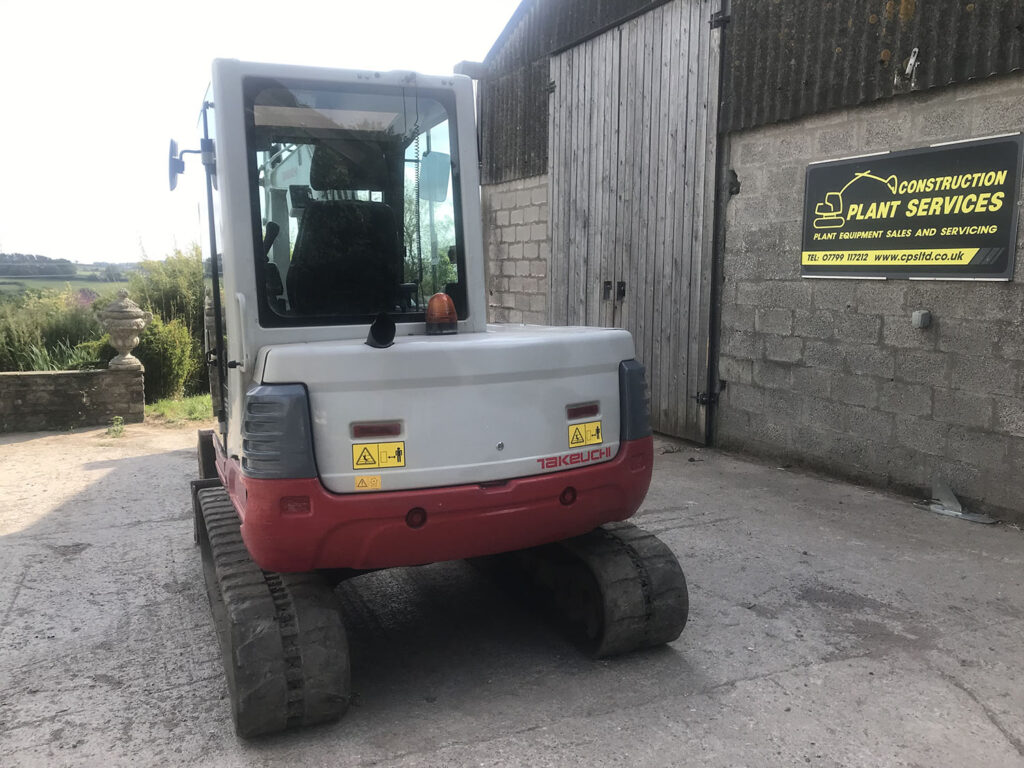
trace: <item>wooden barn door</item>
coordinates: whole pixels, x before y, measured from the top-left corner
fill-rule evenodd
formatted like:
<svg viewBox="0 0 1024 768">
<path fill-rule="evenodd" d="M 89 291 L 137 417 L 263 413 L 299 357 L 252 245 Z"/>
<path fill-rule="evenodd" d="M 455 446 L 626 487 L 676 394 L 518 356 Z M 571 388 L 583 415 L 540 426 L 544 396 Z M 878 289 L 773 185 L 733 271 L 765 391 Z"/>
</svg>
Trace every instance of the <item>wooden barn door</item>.
<svg viewBox="0 0 1024 768">
<path fill-rule="evenodd" d="M 550 148 L 551 218 L 550 303 L 552 324 L 619 326 L 633 333 L 638 358 L 647 368 L 654 430 L 701 442 L 705 440 L 706 408 L 693 398 L 706 389 L 707 378 L 719 68 L 719 30 L 710 28 L 711 15 L 720 9 L 720 0 L 675 0 L 551 58 Z"/>
</svg>

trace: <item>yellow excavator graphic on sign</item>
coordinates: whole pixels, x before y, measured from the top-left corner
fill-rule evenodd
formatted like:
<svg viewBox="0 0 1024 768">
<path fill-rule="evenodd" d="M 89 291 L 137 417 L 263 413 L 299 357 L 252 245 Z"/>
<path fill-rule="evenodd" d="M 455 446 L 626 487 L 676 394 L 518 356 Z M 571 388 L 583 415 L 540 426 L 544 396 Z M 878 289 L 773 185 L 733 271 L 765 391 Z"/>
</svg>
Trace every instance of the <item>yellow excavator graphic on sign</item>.
<svg viewBox="0 0 1024 768">
<path fill-rule="evenodd" d="M 834 229 L 844 227 L 846 220 L 843 215 L 844 210 L 843 193 L 853 184 L 863 178 L 873 179 L 883 184 L 895 195 L 897 188 L 897 178 L 894 174 L 884 179 L 867 171 L 856 174 L 840 191 L 827 193 L 824 202 L 818 203 L 815 208 L 816 219 L 812 222 L 815 229 Z"/>
</svg>

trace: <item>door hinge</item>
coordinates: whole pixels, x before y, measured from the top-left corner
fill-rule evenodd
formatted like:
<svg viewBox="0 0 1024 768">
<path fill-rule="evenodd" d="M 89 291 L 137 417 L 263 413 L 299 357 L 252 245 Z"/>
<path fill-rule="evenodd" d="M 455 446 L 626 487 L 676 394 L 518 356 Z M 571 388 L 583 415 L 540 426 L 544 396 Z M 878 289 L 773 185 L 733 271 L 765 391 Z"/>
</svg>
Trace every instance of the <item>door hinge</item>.
<svg viewBox="0 0 1024 768">
<path fill-rule="evenodd" d="M 550 94 L 556 92 L 556 82 L 551 79 L 545 87 L 545 91 Z"/>
<path fill-rule="evenodd" d="M 719 399 L 719 393 L 698 392 L 697 394 L 691 397 L 700 405 L 705 406 L 711 404 L 717 404 Z"/>
<path fill-rule="evenodd" d="M 713 29 L 724 27 L 730 22 L 731 16 L 724 11 L 717 11 L 712 14 L 710 21 L 710 27 Z"/>
</svg>

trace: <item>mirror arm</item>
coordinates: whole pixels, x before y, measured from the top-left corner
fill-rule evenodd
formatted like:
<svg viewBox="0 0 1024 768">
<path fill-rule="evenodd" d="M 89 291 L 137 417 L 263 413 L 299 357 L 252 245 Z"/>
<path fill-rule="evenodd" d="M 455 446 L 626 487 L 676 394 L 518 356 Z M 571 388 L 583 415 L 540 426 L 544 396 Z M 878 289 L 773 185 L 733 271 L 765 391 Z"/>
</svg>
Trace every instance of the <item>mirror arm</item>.
<svg viewBox="0 0 1024 768">
<path fill-rule="evenodd" d="M 173 172 L 177 175 L 183 174 L 185 171 L 185 163 L 183 157 L 187 154 L 201 154 L 201 150 L 183 150 L 179 152 L 177 157 L 172 156 L 171 161 Z"/>
<path fill-rule="evenodd" d="M 197 150 L 181 150 L 176 157 L 171 158 L 172 167 L 175 174 L 183 174 L 185 170 L 184 156 L 188 154 L 200 155 L 204 166 L 211 169 L 215 174 L 215 155 L 213 147 L 213 140 L 209 139 L 201 139 L 201 149 Z"/>
</svg>

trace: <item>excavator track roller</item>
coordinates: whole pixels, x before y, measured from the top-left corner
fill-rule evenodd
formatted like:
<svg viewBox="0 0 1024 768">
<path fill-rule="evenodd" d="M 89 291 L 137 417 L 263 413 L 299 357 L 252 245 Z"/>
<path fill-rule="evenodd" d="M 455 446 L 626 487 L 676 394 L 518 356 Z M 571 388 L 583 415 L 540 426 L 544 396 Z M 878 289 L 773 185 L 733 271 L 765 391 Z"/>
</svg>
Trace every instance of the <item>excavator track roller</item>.
<svg viewBox="0 0 1024 768">
<path fill-rule="evenodd" d="M 284 574 L 262 571 L 252 560 L 241 537 L 239 519 L 223 487 L 199 487 L 194 492 L 197 529 L 207 590 L 221 649 L 236 733 L 247 738 L 335 720 L 346 711 L 350 696 L 350 675 L 347 639 L 335 595 L 327 582 L 316 574 Z"/>
</svg>

